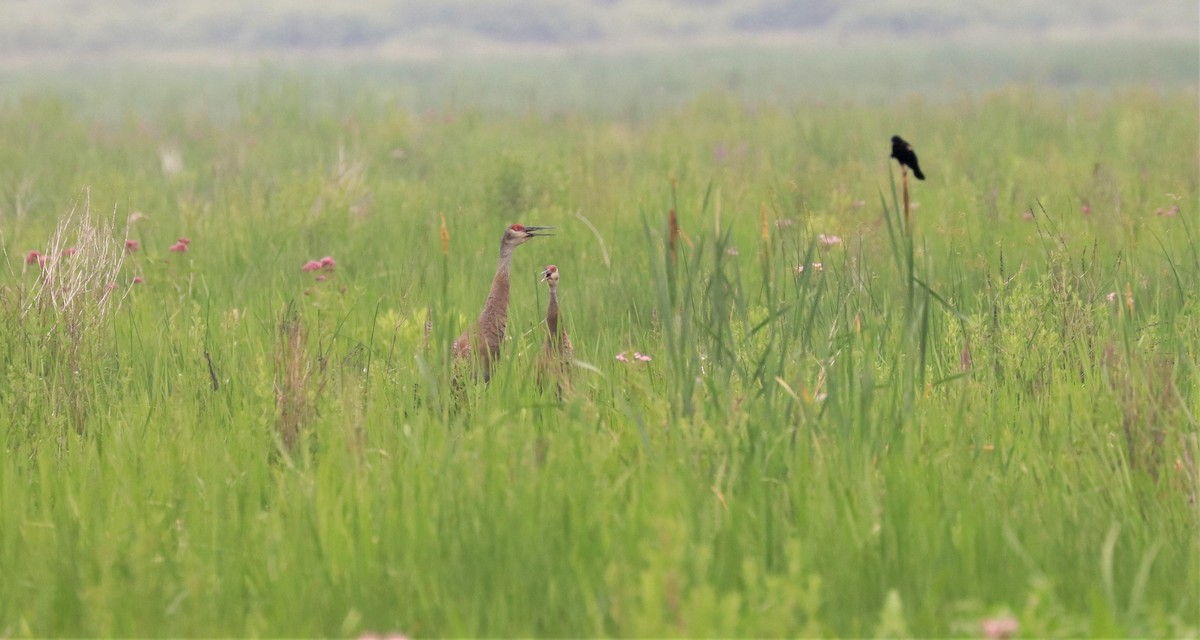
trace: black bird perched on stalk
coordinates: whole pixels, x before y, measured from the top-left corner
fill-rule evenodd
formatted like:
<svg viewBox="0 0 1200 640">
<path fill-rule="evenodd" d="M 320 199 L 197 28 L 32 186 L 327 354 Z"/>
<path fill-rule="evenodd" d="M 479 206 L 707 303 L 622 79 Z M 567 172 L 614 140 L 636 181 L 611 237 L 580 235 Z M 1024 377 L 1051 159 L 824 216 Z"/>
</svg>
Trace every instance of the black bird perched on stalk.
<svg viewBox="0 0 1200 640">
<path fill-rule="evenodd" d="M 915 177 L 920 180 L 924 180 L 925 176 L 919 167 L 917 156 L 913 150 L 912 146 L 904 140 L 899 135 L 894 135 L 891 139 L 892 145 L 892 149 L 890 157 L 896 159 L 902 166 L 906 166 L 911 168 Z"/>
</svg>

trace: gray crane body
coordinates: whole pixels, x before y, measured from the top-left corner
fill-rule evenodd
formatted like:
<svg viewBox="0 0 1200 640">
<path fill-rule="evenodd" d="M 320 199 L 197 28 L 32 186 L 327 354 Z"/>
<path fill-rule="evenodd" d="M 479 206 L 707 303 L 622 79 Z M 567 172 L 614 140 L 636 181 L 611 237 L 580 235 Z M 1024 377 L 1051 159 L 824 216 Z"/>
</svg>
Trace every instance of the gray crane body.
<svg viewBox="0 0 1200 640">
<path fill-rule="evenodd" d="M 539 234 L 534 232 L 553 227 L 511 225 L 502 238 L 497 269 L 484 307 L 474 328 L 463 333 L 452 345 L 452 354 L 457 359 L 474 357 L 485 382 L 490 381 L 494 363 L 498 360 L 507 325 L 510 288 L 510 268 L 514 249 L 531 238 L 550 234 Z"/>
</svg>

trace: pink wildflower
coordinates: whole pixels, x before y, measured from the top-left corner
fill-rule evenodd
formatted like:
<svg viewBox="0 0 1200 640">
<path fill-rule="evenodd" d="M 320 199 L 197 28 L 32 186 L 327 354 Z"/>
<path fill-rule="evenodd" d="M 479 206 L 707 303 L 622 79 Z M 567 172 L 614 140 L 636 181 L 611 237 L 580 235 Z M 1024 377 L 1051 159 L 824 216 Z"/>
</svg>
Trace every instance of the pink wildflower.
<svg viewBox="0 0 1200 640">
<path fill-rule="evenodd" d="M 131 253 L 136 252 L 140 250 L 140 243 L 136 240 L 130 239 L 126 239 L 124 244 L 127 252 Z"/>
<path fill-rule="evenodd" d="M 336 264 L 334 259 L 330 256 L 324 256 L 319 262 L 320 267 L 328 269 L 333 270 Z"/>
<path fill-rule="evenodd" d="M 1180 210 L 1177 204 L 1171 207 L 1162 214 L 1167 217 L 1175 217 Z"/>
<path fill-rule="evenodd" d="M 141 276 L 135 276 L 132 280 L 132 284 L 141 284 L 145 281 L 144 280 Z"/>
<path fill-rule="evenodd" d="M 1091 214 L 1091 209 L 1089 205 L 1085 203 L 1085 204 L 1082 205 L 1080 210 L 1082 214 L 1086 216 Z"/>
<path fill-rule="evenodd" d="M 324 275 L 319 275 L 315 277 L 315 280 L 319 282 L 324 281 L 328 278 Z"/>
<path fill-rule="evenodd" d="M 1113 291 L 1106 295 L 1106 300 L 1111 303 L 1116 302 L 1118 296 L 1117 292 Z"/>
<path fill-rule="evenodd" d="M 67 256 L 75 255 L 77 253 L 77 249 L 74 247 L 70 247 L 63 250 L 62 255 Z"/>
<path fill-rule="evenodd" d="M 994 618 L 990 618 L 984 619 L 981 623 L 981 630 L 984 636 L 992 640 L 1001 640 L 1009 638 L 1016 634 L 1019 628 L 1019 623 L 1014 617 L 1006 615 Z"/>
<path fill-rule="evenodd" d="M 652 360 L 651 356 L 644 354 L 635 351 L 634 356 L 635 359 L 642 362 L 649 362 Z"/>
<path fill-rule="evenodd" d="M 31 265 L 36 263 L 40 266 L 45 264 L 45 258 L 41 253 L 35 250 L 30 250 L 25 257 L 25 265 Z"/>
<path fill-rule="evenodd" d="M 172 245 L 168 249 L 168 251 L 173 252 L 188 252 L 188 244 L 181 241 L 178 241 Z"/>
<path fill-rule="evenodd" d="M 625 352 L 621 352 L 616 355 L 615 359 L 620 362 L 629 362 L 628 358 L 626 357 Z"/>
<path fill-rule="evenodd" d="M 841 244 L 843 240 L 839 237 L 841 236 L 820 234 L 818 236 L 818 241 L 822 244 L 827 246 L 831 246 Z"/>
<path fill-rule="evenodd" d="M 306 262 L 302 269 L 303 272 L 309 272 L 318 270 L 322 268 L 321 262 L 315 260 L 311 260 Z"/>
<path fill-rule="evenodd" d="M 795 269 L 795 273 L 799 275 L 799 274 L 803 274 L 805 270 L 805 265 L 801 264 L 802 265 L 798 265 Z"/>
<path fill-rule="evenodd" d="M 178 243 L 180 243 L 184 245 L 190 245 L 191 240 L 189 238 L 185 237 L 179 237 L 177 240 Z"/>
</svg>

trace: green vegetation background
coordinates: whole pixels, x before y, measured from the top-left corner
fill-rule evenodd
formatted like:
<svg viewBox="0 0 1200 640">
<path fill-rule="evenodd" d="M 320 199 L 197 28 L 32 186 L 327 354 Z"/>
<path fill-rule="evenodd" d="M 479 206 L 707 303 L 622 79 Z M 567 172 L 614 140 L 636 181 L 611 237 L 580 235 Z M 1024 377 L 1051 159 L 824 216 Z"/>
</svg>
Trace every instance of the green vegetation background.
<svg viewBox="0 0 1200 640">
<path fill-rule="evenodd" d="M 692 70 L 660 97 L 597 81 L 594 100 L 510 91 L 489 104 L 499 71 L 389 89 L 389 73 L 438 74 L 422 67 L 345 73 L 271 70 L 215 76 L 201 93 L 161 69 L 114 89 L 103 74 L 75 83 L 25 77 L 0 106 L 3 248 L 0 413 L 0 635 L 544 635 L 975 635 L 983 617 L 1012 613 L 1027 636 L 1195 636 L 1200 612 L 1196 495 L 1200 254 L 1197 92 L 1185 73 L 1105 86 L 1009 84 L 1014 72 L 958 90 L 857 95 L 844 77 L 835 92 L 761 94 L 752 78 L 732 87 Z M 558 235 L 520 246 L 514 259 L 510 335 L 495 382 L 451 401 L 446 345 L 481 308 L 505 224 L 555 224 Z M 579 358 L 572 393 L 560 401 L 532 383 L 547 293 L 536 275 L 547 262 L 560 266 L 562 310 Z M 911 184 L 913 235 L 901 232 L 900 178 L 885 156 L 893 133 L 913 141 L 929 180 Z M 539 88 L 567 64 L 497 66 Z M 338 262 L 322 282 L 300 267 L 327 254 Z M 683 231 L 672 257 L 666 218 L 674 207 Z M 435 320 L 430 347 L 420 344 L 426 308 Z M 450 87 L 421 103 L 409 87 Z M 618 363 L 614 355 L 638 350 L 652 362 Z M 50 256 L 45 267 L 24 262 L 31 249 Z M 187 253 L 167 251 L 180 236 L 191 240 Z M 1164 70 L 1195 64 L 1167 55 Z"/>
</svg>

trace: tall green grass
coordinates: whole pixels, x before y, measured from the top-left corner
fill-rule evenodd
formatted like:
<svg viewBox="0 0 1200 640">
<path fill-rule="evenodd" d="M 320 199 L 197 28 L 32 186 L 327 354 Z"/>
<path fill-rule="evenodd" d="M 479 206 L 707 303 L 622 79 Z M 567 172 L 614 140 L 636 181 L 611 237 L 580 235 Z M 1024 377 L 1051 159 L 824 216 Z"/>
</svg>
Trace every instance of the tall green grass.
<svg viewBox="0 0 1200 640">
<path fill-rule="evenodd" d="M 1196 94 L 1134 90 L 1071 96 L 1016 89 L 936 105 L 911 96 L 892 105 L 763 107 L 713 93 L 645 118 L 509 115 L 459 109 L 418 113 L 365 104 L 345 113 L 315 109 L 304 91 L 261 92 L 233 118 L 184 107 L 157 118 L 88 119 L 54 97 L 32 97 L 0 110 L 3 239 L 0 428 L 0 634 L 7 635 L 509 635 L 974 635 L 985 617 L 1012 614 L 1028 636 L 1195 636 L 1200 615 L 1196 491 L 1200 258 Z M 447 346 L 482 307 L 505 224 L 557 225 L 557 236 L 528 242 L 515 252 L 509 336 L 493 383 L 453 398 Z M 561 401 L 533 384 L 547 294 L 537 275 L 548 262 L 560 266 L 562 311 L 575 347 L 574 393 Z M 78 284 L 78 308 L 47 304 L 44 270 L 23 260 L 35 248 L 62 266 L 82 257 L 118 268 L 110 298 L 104 281 Z M 903 234 L 886 142 L 896 132 L 913 141 L 930 180 L 912 185 L 914 233 Z M 304 274 L 301 265 L 329 254 L 337 269 Z M 683 233 L 673 239 L 666 219 L 674 208 Z M 427 309 L 434 321 L 429 345 L 421 338 Z M 142 248 L 116 260 L 127 236 Z M 179 236 L 191 239 L 188 252 L 167 251 Z M 439 237 L 443 216 L 450 240 L 443 256 Z M 651 362 L 614 360 L 638 350 Z"/>
</svg>

